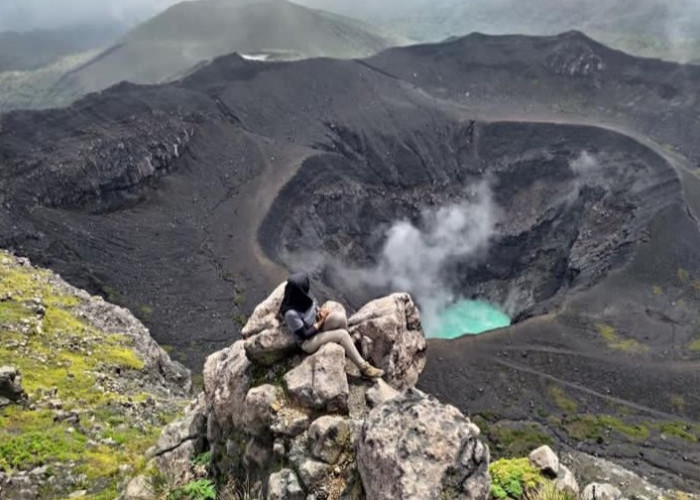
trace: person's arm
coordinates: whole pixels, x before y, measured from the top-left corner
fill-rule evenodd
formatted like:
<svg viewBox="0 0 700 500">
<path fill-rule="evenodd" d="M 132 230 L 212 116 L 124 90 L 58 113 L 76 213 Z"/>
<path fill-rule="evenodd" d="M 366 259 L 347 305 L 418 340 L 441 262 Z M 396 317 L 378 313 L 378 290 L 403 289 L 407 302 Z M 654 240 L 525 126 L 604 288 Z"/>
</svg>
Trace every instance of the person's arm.
<svg viewBox="0 0 700 500">
<path fill-rule="evenodd" d="M 289 329 L 301 340 L 306 340 L 318 333 L 321 329 L 325 320 L 325 316 L 317 319 L 315 323 L 308 327 L 306 327 L 300 315 L 294 311 L 290 311 L 285 315 L 285 320 Z"/>
<path fill-rule="evenodd" d="M 317 334 L 322 328 L 325 321 L 327 315 L 323 315 L 318 318 L 314 324 L 308 327 L 303 326 L 297 329 L 294 333 L 300 338 L 304 340 L 307 340 Z"/>
</svg>

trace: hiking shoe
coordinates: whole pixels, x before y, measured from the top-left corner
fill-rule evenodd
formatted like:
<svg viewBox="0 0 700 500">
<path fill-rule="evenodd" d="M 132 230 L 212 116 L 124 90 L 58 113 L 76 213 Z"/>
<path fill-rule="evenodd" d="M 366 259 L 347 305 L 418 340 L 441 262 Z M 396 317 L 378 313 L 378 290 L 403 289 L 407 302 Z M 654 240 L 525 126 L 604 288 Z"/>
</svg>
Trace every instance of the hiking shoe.
<svg viewBox="0 0 700 500">
<path fill-rule="evenodd" d="M 385 372 L 384 371 L 373 366 L 369 363 L 366 363 L 359 368 L 363 376 L 366 378 L 374 379 L 383 377 Z"/>
</svg>

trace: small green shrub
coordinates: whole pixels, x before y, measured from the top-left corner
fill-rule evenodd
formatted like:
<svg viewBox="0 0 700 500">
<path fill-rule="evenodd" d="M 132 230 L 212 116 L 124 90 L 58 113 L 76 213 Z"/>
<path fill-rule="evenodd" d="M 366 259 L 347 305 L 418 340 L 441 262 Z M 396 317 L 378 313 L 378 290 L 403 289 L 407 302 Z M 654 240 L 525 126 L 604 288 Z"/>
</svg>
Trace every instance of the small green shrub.
<svg viewBox="0 0 700 500">
<path fill-rule="evenodd" d="M 184 486 L 175 490 L 168 495 L 168 500 L 216 500 L 216 488 L 214 482 L 208 479 L 197 479 L 199 480 L 192 481 Z"/>
<path fill-rule="evenodd" d="M 246 315 L 241 313 L 238 313 L 234 315 L 234 322 L 241 328 L 245 327 L 246 323 L 247 323 L 248 319 Z"/>
<path fill-rule="evenodd" d="M 209 465 L 212 456 L 211 451 L 207 451 L 193 458 L 192 461 L 193 465 L 198 466 L 202 466 Z"/>
<path fill-rule="evenodd" d="M 533 467 L 528 458 L 521 458 L 517 459 L 502 459 L 490 464 L 489 471 L 492 480 L 491 495 L 497 499 L 513 499 L 518 500 L 526 498 L 544 484 L 546 480 L 537 469 Z"/>
</svg>

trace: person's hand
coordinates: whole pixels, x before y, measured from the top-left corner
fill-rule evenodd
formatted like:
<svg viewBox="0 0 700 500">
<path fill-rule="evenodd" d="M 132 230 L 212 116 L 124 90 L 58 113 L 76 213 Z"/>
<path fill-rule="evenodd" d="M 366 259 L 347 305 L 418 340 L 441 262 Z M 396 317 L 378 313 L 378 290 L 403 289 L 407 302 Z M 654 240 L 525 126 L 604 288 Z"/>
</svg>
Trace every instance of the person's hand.
<svg viewBox="0 0 700 500">
<path fill-rule="evenodd" d="M 321 308 L 318 313 L 317 318 L 319 321 L 324 322 L 327 318 L 331 312 L 327 309 L 323 308 Z"/>
<path fill-rule="evenodd" d="M 317 314 L 316 321 L 314 325 L 315 329 L 317 330 L 321 330 L 327 318 L 330 313 L 331 312 L 325 309 L 320 309 Z"/>
</svg>

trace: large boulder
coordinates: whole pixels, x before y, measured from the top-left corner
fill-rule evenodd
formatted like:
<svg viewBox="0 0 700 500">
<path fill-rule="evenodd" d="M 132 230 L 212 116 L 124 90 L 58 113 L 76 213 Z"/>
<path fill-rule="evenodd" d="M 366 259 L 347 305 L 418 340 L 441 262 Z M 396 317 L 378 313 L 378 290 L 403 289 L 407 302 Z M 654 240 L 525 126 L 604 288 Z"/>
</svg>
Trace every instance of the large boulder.
<svg viewBox="0 0 700 500">
<path fill-rule="evenodd" d="M 284 294 L 286 281 L 277 287 L 268 297 L 255 308 L 241 332 L 242 339 L 247 339 L 266 330 L 279 328 L 280 324 L 278 313 Z"/>
<path fill-rule="evenodd" d="M 225 431 L 244 426 L 245 415 L 242 411 L 248 391 L 252 383 L 250 371 L 252 365 L 246 355 L 243 341 L 238 341 L 230 347 L 209 356 L 205 364 L 203 372 L 205 395 L 213 417 L 219 428 Z M 208 440 L 212 441 L 214 437 L 210 435 Z"/>
<path fill-rule="evenodd" d="M 246 397 L 244 411 L 246 426 L 246 431 L 254 435 L 260 435 L 268 431 L 272 425 L 275 414 L 280 404 L 278 401 L 278 391 L 276 387 L 270 384 L 267 384 L 250 389 Z"/>
<path fill-rule="evenodd" d="M 333 412 L 340 411 L 347 411 L 348 407 L 349 387 L 345 370 L 345 352 L 341 345 L 333 344 L 326 344 L 314 354 L 309 356 L 298 366 L 287 373 L 284 377 L 285 384 L 289 395 L 305 407 Z"/>
<path fill-rule="evenodd" d="M 263 365 L 270 366 L 285 358 L 299 348 L 293 334 L 287 331 L 278 313 L 287 282 L 281 284 L 261 303 L 255 309 L 242 330 L 241 334 L 245 342 L 244 346 L 248 358 L 252 361 Z"/>
<path fill-rule="evenodd" d="M 488 498 L 490 487 L 490 478 L 488 474 L 489 450 L 479 439 L 480 430 L 455 408 L 441 403 L 417 390 L 409 390 L 404 394 L 389 401 L 371 411 L 364 422 L 357 445 L 357 462 L 367 496 L 374 500 L 391 500 L 400 498 L 421 499 L 451 498 L 480 499 Z"/>
<path fill-rule="evenodd" d="M 245 349 L 247 357 L 254 362 L 266 366 L 271 366 L 288 357 L 293 353 L 299 351 L 298 341 L 291 331 L 290 333 L 279 316 L 279 308 L 284 295 L 286 282 L 278 286 L 272 294 L 268 297 L 256 308 L 242 331 L 242 336 L 245 341 Z M 323 306 L 333 312 L 345 312 L 345 308 L 337 302 L 327 302 Z"/>
<path fill-rule="evenodd" d="M 156 462 L 159 469 L 172 483 L 185 482 L 193 477 L 192 462 L 196 456 L 204 451 L 206 443 L 207 410 L 205 394 L 200 394 L 198 398 L 189 405 L 182 418 L 166 426 L 162 432 L 155 447 Z"/>
<path fill-rule="evenodd" d="M 283 469 L 278 472 L 271 474 L 268 483 L 268 500 L 302 500 L 306 497 L 304 491 L 301 487 L 298 479 L 295 473 L 289 469 Z"/>
<path fill-rule="evenodd" d="M 267 366 L 271 366 L 287 357 L 291 354 L 299 349 L 298 343 L 295 337 L 284 328 L 278 328 L 265 330 L 247 339 L 244 344 L 247 357 L 252 361 Z"/>
<path fill-rule="evenodd" d="M 574 497 L 578 497 L 580 492 L 579 484 L 571 470 L 565 466 L 560 464 L 554 484 L 557 491 L 559 491 Z"/>
<path fill-rule="evenodd" d="M 309 428 L 309 440 L 311 453 L 314 458 L 322 461 L 331 465 L 336 463 L 345 451 L 353 447 L 355 440 L 355 427 L 354 422 L 346 418 L 338 416 L 323 416 L 314 421 Z"/>
<path fill-rule="evenodd" d="M 360 345 L 362 354 L 367 360 L 385 371 L 384 380 L 391 386 L 400 391 L 415 386 L 426 362 L 426 340 L 421 326 L 418 308 L 407 293 L 399 293 L 370 302 L 349 319 L 349 328 L 352 335 Z"/>
<path fill-rule="evenodd" d="M 536 449 L 530 453 L 529 457 L 530 463 L 543 473 L 551 477 L 556 477 L 559 470 L 559 458 L 549 446 L 543 446 Z"/>
</svg>

